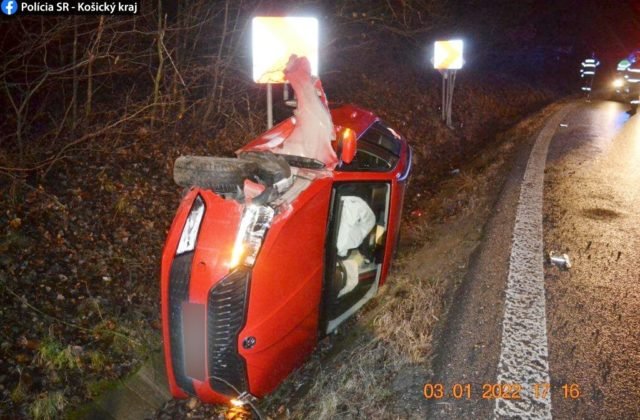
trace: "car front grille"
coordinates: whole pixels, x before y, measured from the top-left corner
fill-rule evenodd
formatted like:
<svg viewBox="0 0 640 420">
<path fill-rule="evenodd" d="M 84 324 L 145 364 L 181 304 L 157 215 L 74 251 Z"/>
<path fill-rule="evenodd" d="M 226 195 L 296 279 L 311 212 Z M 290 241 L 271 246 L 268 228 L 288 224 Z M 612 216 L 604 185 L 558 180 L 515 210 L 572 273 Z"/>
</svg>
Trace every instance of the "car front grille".
<svg viewBox="0 0 640 420">
<path fill-rule="evenodd" d="M 207 310 L 207 348 L 209 382 L 212 389 L 221 394 L 233 397 L 247 390 L 246 364 L 238 351 L 238 336 L 245 323 L 250 279 L 250 270 L 237 270 L 227 276 L 209 291 Z"/>
<path fill-rule="evenodd" d="M 178 386 L 183 390 L 191 395 L 195 395 L 195 392 L 192 381 L 188 378 L 185 372 L 184 348 L 183 335 L 183 318 L 182 303 L 188 300 L 189 286 L 192 262 L 194 253 L 190 252 L 175 257 L 171 266 L 169 278 L 169 322 L 171 357 L 175 379 Z"/>
</svg>

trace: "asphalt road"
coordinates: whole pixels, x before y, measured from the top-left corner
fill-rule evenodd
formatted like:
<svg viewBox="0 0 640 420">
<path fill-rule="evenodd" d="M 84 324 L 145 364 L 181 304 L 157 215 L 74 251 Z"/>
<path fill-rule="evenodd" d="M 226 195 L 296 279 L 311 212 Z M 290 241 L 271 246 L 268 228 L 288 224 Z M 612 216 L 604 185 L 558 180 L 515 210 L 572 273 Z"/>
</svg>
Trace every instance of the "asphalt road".
<svg viewBox="0 0 640 420">
<path fill-rule="evenodd" d="M 483 243 L 471 262 L 467 279 L 457 292 L 434 361 L 433 387 L 442 386 L 444 396 L 427 400 L 428 418 L 541 418 L 640 419 L 640 116 L 630 117 L 622 104 L 606 101 L 579 101 L 568 105 L 553 116 L 528 148 L 524 148 L 514 165 L 485 232 Z M 571 269 L 561 269 L 546 262 L 549 250 L 569 255 Z"/>
</svg>

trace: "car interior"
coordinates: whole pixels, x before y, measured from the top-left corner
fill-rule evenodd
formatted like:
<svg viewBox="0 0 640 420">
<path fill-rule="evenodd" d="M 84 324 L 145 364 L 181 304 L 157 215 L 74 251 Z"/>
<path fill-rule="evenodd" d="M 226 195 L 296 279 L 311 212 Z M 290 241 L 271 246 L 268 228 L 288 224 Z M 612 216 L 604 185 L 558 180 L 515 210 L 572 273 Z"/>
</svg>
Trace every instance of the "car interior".
<svg viewBox="0 0 640 420">
<path fill-rule="evenodd" d="M 390 191 L 390 185 L 385 182 L 350 182 L 337 184 L 334 188 L 332 215 L 329 232 L 330 244 L 327 256 L 328 267 L 335 267 L 329 271 L 326 294 L 327 316 L 329 321 L 347 317 L 365 303 L 371 291 L 375 292 L 383 260 L 385 247 Z M 352 210 L 345 207 L 356 203 L 363 203 L 368 207 L 359 214 L 371 213 L 371 222 L 363 233 L 361 219 L 367 219 L 365 215 L 351 223 L 343 223 L 343 217 Z M 344 229 L 352 230 L 346 234 L 357 237 L 357 244 L 351 243 L 352 247 L 344 252 L 338 252 L 337 240 Z M 355 197 L 360 200 L 349 200 Z"/>
</svg>

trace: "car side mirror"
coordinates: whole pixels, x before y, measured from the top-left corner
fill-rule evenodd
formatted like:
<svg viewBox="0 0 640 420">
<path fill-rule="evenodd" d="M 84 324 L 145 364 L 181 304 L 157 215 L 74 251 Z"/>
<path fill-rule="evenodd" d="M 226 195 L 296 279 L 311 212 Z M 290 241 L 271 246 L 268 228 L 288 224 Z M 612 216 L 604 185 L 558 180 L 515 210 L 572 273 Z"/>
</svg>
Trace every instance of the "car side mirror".
<svg viewBox="0 0 640 420">
<path fill-rule="evenodd" d="M 356 155 L 357 143 L 356 135 L 354 130 L 346 128 L 340 133 L 341 139 L 340 137 L 339 141 L 341 145 L 340 152 L 340 157 L 341 161 L 347 164 L 351 163 L 355 156 Z"/>
</svg>

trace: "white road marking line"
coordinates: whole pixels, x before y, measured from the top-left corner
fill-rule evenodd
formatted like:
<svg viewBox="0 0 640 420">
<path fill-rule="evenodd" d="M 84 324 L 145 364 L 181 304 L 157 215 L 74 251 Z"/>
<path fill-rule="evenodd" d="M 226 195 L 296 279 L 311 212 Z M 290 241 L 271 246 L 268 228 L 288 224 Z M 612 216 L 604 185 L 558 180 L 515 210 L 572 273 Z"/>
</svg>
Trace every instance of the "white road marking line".
<svg viewBox="0 0 640 420">
<path fill-rule="evenodd" d="M 521 186 L 513 235 L 506 292 L 500 360 L 498 370 L 497 382 L 503 384 L 514 384 L 521 385 L 520 399 L 496 399 L 494 414 L 495 418 L 552 419 L 550 392 L 543 398 L 534 396 L 534 385 L 550 383 L 548 362 L 543 261 L 543 227 L 542 220 L 544 171 L 549 144 L 558 126 L 575 105 L 571 104 L 564 107 L 549 120 L 538 136 L 531 152 Z"/>
</svg>

